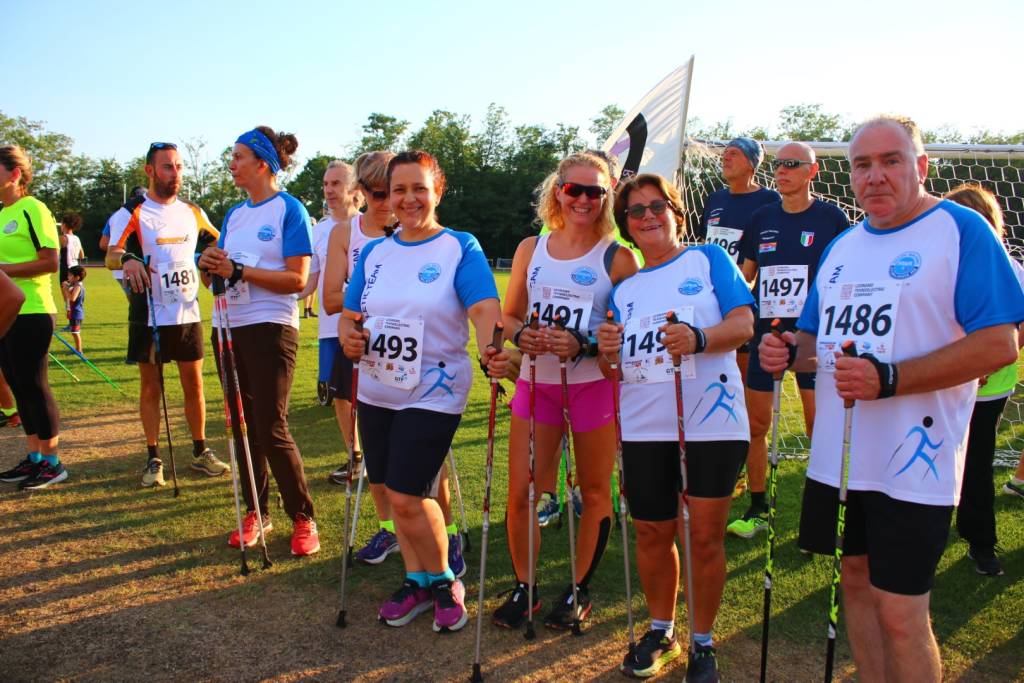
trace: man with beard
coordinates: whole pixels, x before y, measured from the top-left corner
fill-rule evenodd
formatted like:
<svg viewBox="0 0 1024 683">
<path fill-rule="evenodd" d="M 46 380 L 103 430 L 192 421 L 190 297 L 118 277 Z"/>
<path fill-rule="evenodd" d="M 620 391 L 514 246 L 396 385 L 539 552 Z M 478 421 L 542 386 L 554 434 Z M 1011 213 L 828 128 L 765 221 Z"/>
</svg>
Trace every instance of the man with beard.
<svg viewBox="0 0 1024 683">
<path fill-rule="evenodd" d="M 111 236 L 106 259 L 107 267 L 113 270 L 123 269 L 125 282 L 129 292 L 129 329 L 127 358 L 138 363 L 140 374 L 140 414 L 147 445 L 147 462 L 142 479 L 143 487 L 164 486 L 163 467 L 158 450 L 162 363 L 177 362 L 184 399 L 185 414 L 193 439 L 192 469 L 211 476 L 223 475 L 231 469 L 217 458 L 205 443 L 205 402 L 202 376 L 203 336 L 198 299 L 199 280 L 194 258 L 201 239 L 216 239 L 218 232 L 210 223 L 203 209 L 178 198 L 184 168 L 175 144 L 158 142 L 150 145 L 146 158 L 145 172 L 150 182 L 144 196 L 134 197 L 110 219 Z M 160 359 L 155 354 L 152 326 L 154 319 L 159 333 Z M 150 312 L 150 299 L 155 310 Z"/>
</svg>

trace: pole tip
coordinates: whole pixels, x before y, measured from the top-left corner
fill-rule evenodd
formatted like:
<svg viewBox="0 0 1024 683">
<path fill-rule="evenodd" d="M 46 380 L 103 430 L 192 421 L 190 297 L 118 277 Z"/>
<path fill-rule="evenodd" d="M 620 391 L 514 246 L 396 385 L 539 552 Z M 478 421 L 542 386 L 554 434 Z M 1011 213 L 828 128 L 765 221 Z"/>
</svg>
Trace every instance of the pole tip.
<svg viewBox="0 0 1024 683">
<path fill-rule="evenodd" d="M 343 609 L 339 611 L 336 622 L 336 627 L 343 628 L 347 627 L 346 614 L 346 610 Z"/>
<path fill-rule="evenodd" d="M 474 663 L 471 678 L 471 683 L 479 683 L 484 680 L 482 674 L 481 669 L 481 665 L 478 663 Z"/>
<path fill-rule="evenodd" d="M 536 636 L 534 628 L 532 621 L 528 621 L 524 635 L 525 640 L 534 640 Z"/>
</svg>

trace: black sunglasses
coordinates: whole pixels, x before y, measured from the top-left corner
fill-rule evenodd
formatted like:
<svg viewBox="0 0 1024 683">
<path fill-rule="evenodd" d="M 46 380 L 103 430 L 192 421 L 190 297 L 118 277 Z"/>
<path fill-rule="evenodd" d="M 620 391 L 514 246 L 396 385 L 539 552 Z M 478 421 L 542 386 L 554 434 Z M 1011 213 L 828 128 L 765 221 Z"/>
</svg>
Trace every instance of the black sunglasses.
<svg viewBox="0 0 1024 683">
<path fill-rule="evenodd" d="M 626 214 L 633 219 L 641 219 L 645 217 L 648 208 L 654 216 L 659 216 L 665 213 L 669 205 L 667 201 L 663 200 L 656 200 L 647 205 L 636 204 L 631 206 L 626 209 Z"/>
<path fill-rule="evenodd" d="M 178 149 L 176 144 L 167 142 L 152 142 L 149 148 L 149 151 L 157 151 L 167 149 L 176 150 Z"/>
<path fill-rule="evenodd" d="M 601 198 L 609 192 L 607 188 L 597 185 L 586 185 L 569 182 L 565 182 L 560 185 L 560 189 L 566 194 L 573 198 L 577 198 L 584 194 L 590 199 L 595 200 Z"/>
<path fill-rule="evenodd" d="M 384 190 L 373 190 L 364 180 L 359 180 L 358 183 L 375 201 L 382 201 L 387 198 L 389 193 Z"/>
<path fill-rule="evenodd" d="M 793 159 L 774 159 L 771 163 L 773 170 L 777 170 L 780 166 L 790 170 L 795 169 L 803 165 L 810 165 L 815 162 Z"/>
</svg>

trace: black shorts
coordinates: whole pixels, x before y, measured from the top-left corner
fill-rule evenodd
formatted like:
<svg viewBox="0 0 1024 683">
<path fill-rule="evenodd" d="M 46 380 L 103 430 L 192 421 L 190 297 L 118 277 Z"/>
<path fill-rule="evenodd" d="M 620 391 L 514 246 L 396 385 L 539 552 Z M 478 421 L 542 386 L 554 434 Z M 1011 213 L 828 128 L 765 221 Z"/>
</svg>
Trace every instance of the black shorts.
<svg viewBox="0 0 1024 683">
<path fill-rule="evenodd" d="M 623 463 L 626 495 L 632 517 L 644 521 L 666 521 L 676 519 L 678 512 L 678 499 L 681 489 L 680 463 L 678 441 L 665 442 L 623 442 Z M 722 498 L 731 496 L 741 468 L 745 462 L 749 445 L 749 441 L 712 441 L 708 442 L 687 442 L 686 450 L 689 496 L 704 498 Z"/>
<path fill-rule="evenodd" d="M 746 378 L 746 386 L 751 389 L 759 391 L 769 392 L 773 391 L 773 380 L 772 375 L 761 368 L 759 360 L 759 353 L 755 344 L 751 343 L 751 347 Z M 816 372 L 797 372 L 796 376 L 798 387 L 802 390 L 815 390 Z"/>
<path fill-rule="evenodd" d="M 181 361 L 185 362 L 202 360 L 204 356 L 203 331 L 201 322 L 177 325 L 159 326 L 161 362 Z M 127 360 L 135 362 L 152 363 L 156 361 L 152 348 L 153 340 L 152 326 L 129 322 Z"/>
<path fill-rule="evenodd" d="M 358 427 L 364 453 L 369 483 L 384 484 L 391 490 L 413 496 L 431 497 L 434 482 L 450 449 L 461 415 L 444 413 L 416 408 L 394 410 L 375 406 L 358 401 Z"/>
<path fill-rule="evenodd" d="M 351 400 L 351 395 L 353 366 L 353 362 L 342 352 L 338 352 L 334 359 L 331 374 L 330 387 L 335 397 L 344 400 Z"/>
<path fill-rule="evenodd" d="M 843 555 L 854 556 L 867 555 L 870 581 L 876 588 L 901 595 L 923 595 L 932 589 L 937 566 L 947 543 L 952 515 L 953 506 L 936 506 L 897 500 L 881 492 L 848 490 L 843 547 Z M 838 489 L 807 478 L 804 490 L 798 542 L 799 548 L 816 553 L 834 555 L 838 504 Z"/>
</svg>

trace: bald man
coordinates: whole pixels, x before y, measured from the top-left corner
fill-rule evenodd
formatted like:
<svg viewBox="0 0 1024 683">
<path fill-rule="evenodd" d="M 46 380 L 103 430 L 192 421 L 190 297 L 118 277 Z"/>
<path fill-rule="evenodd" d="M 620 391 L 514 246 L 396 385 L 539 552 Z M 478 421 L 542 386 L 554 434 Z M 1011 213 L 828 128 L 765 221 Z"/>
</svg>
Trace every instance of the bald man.
<svg viewBox="0 0 1024 683">
<path fill-rule="evenodd" d="M 802 142 L 791 142 L 780 148 L 772 164 L 781 201 L 763 206 L 754 212 L 740 242 L 741 268 L 746 279 L 755 283 L 755 294 L 759 304 L 755 327 L 755 340 L 770 330 L 771 322 L 777 318 L 781 320 L 783 330 L 793 330 L 806 298 L 819 261 L 828 244 L 849 225 L 846 215 L 835 205 L 813 197 L 810 186 L 819 169 L 814 151 Z M 767 529 L 767 507 L 765 498 L 767 458 L 767 434 L 770 427 L 773 377 L 761 368 L 756 347 L 752 344 L 746 380 L 746 398 L 751 436 L 747 462 L 747 474 L 751 502 L 743 516 L 728 525 L 729 533 L 744 538 L 750 538 Z M 811 434 L 814 421 L 814 372 L 796 373 L 807 433 Z"/>
</svg>

